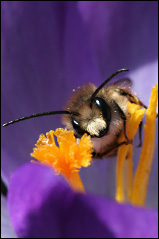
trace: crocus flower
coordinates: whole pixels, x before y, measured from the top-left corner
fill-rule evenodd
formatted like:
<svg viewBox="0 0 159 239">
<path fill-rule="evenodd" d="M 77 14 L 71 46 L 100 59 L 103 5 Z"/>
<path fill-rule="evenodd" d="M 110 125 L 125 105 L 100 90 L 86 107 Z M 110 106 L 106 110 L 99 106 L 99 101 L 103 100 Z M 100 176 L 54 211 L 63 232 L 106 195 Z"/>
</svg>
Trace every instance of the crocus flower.
<svg viewBox="0 0 159 239">
<path fill-rule="evenodd" d="M 157 30 L 158 14 L 157 9 L 158 3 L 154 1 L 146 2 L 45 2 L 16 2 L 2 2 L 2 38 L 1 42 L 2 58 L 2 122 L 4 123 L 17 118 L 35 113 L 61 109 L 65 104 L 72 90 L 89 82 L 99 85 L 105 78 L 118 69 L 125 67 L 131 69 L 130 76 L 133 80 L 133 90 L 147 105 L 152 86 L 157 82 L 158 75 L 157 68 Z M 11 222 L 17 236 L 22 237 L 141 237 L 157 237 L 157 212 L 153 209 L 157 208 L 158 189 L 157 180 L 158 175 L 157 166 L 158 151 L 156 147 L 150 178 L 146 206 L 152 209 L 139 208 L 128 205 L 120 205 L 114 201 L 115 173 L 115 158 L 94 161 L 91 166 L 86 169 L 81 170 L 81 177 L 87 192 L 98 195 L 96 196 L 79 194 L 72 191 L 60 176 L 55 176 L 51 169 L 45 166 L 34 164 L 23 164 L 29 161 L 33 146 L 40 134 L 62 126 L 58 115 L 30 120 L 2 129 L 2 178 L 6 185 L 10 184 L 9 189 L 8 205 Z M 6 198 L 2 202 L 2 211 L 6 212 L 2 215 L 3 237 L 9 237 L 6 231 L 10 232 L 10 237 L 15 236 L 11 227 L 6 209 Z M 134 158 L 139 159 L 139 149 L 135 149 Z"/>
</svg>

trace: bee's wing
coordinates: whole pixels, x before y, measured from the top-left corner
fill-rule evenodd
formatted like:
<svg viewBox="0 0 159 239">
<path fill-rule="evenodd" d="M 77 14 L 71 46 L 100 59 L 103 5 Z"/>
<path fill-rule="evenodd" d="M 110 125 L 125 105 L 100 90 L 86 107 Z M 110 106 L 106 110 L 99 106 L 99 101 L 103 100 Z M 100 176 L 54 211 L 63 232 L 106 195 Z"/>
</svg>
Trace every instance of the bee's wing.
<svg viewBox="0 0 159 239">
<path fill-rule="evenodd" d="M 116 81 L 117 82 L 112 83 L 112 85 L 117 86 L 128 89 L 130 89 L 132 85 L 132 82 L 130 78 L 123 78 Z"/>
</svg>

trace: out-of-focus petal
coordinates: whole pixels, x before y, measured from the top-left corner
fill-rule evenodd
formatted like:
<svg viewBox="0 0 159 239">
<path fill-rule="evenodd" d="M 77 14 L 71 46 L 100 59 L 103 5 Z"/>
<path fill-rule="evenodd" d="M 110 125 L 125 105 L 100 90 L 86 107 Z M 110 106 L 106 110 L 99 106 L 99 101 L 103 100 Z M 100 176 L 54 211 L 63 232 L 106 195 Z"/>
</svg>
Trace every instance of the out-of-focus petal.
<svg viewBox="0 0 159 239">
<path fill-rule="evenodd" d="M 73 192 L 59 177 L 55 176 L 53 172 L 50 168 L 36 164 L 26 164 L 18 169 L 12 176 L 9 191 L 9 199 L 8 203 L 9 207 L 9 211 L 14 228 L 19 237 L 30 237 L 51 238 L 55 237 L 70 238 L 76 237 L 111 238 L 157 238 L 158 222 L 157 212 L 134 207 L 127 205 L 121 205 L 107 199 L 94 197 L 90 195 L 78 194 Z"/>
<path fill-rule="evenodd" d="M 86 24 L 88 32 L 98 60 L 101 71 L 103 75 L 110 74 L 118 69 L 125 67 L 129 68 L 132 70 L 157 59 L 158 59 L 158 1 L 130 1 L 132 2 L 124 1 L 79 1 L 78 4 L 79 10 L 83 19 Z"/>
<path fill-rule="evenodd" d="M 17 238 L 17 237 L 11 225 L 9 217 L 8 212 L 6 205 L 6 199 L 2 194 L 1 196 L 1 238 Z"/>
<path fill-rule="evenodd" d="M 99 80 L 99 74 L 95 60 L 88 41 L 85 28 L 83 24 L 75 3 L 71 2 L 39 2 L 17 2 L 12 2 L 2 2 L 2 92 L 2 123 L 24 116 L 30 115 L 34 113 L 38 113 L 55 110 L 61 110 L 66 103 L 69 95 L 72 94 L 72 89 L 91 81 Z M 60 116 L 48 116 L 19 123 L 2 129 L 2 175 L 7 184 L 11 172 L 22 163 L 29 160 L 29 154 L 32 150 L 33 146 L 40 134 L 61 126 Z"/>
</svg>

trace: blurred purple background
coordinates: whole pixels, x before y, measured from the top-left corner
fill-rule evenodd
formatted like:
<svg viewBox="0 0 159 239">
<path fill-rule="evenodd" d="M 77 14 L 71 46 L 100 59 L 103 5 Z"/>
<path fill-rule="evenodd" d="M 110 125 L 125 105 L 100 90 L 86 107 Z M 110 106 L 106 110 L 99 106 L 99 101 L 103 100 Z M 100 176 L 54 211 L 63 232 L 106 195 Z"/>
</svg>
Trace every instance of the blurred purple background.
<svg viewBox="0 0 159 239">
<path fill-rule="evenodd" d="M 133 1 L 127 2 L 123 1 L 89 2 L 85 1 L 73 2 L 47 2 L 41 1 L 33 2 L 20 1 L 2 2 L 2 24 L 1 51 L 2 67 L 1 102 L 2 124 L 20 117 L 42 112 L 63 109 L 73 89 L 89 82 L 99 85 L 107 77 L 120 68 L 130 68 L 129 76 L 133 79 L 133 92 L 136 92 L 147 105 L 152 86 L 157 83 L 158 73 L 158 2 L 152 1 Z M 8 184 L 10 175 L 18 166 L 31 159 L 30 154 L 40 134 L 62 126 L 61 121 L 61 116 L 56 115 L 38 118 L 18 123 L 2 129 L 2 160 L 1 164 L 3 180 Z M 115 163 L 116 159 L 112 158 L 98 161 L 96 159 L 89 168 L 81 171 L 82 179 L 87 190 L 92 193 L 105 195 L 114 198 L 115 182 Z M 149 189 L 147 206 L 157 208 L 158 188 L 158 171 L 157 167 L 158 163 L 158 149 L 156 149 L 149 185 Z M 136 149 L 134 157 L 136 161 L 139 157 L 139 150 Z M 123 73 L 122 77 L 129 74 Z"/>
</svg>

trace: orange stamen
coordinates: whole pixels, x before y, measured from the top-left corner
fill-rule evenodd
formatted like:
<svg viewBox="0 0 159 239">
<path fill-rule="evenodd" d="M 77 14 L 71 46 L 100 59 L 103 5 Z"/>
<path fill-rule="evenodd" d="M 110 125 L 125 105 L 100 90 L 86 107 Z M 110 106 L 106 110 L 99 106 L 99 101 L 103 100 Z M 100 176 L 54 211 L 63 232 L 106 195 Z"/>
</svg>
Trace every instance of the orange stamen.
<svg viewBox="0 0 159 239">
<path fill-rule="evenodd" d="M 92 158 L 92 145 L 91 141 L 90 136 L 84 134 L 80 140 L 78 144 L 73 132 L 74 131 L 69 131 L 65 129 L 56 129 L 55 133 L 53 130 L 52 130 L 44 135 L 40 135 L 38 142 L 37 140 L 36 148 L 33 149 L 33 153 L 30 155 L 43 164 L 51 166 L 54 170 L 56 174 L 61 174 L 65 177 L 72 187 L 80 190 L 80 191 L 84 190 L 84 186 L 83 188 L 82 182 L 78 173 L 81 167 L 87 167 L 90 165 Z M 55 140 L 55 136 L 57 137 L 57 141 L 59 146 L 56 145 Z"/>
</svg>

